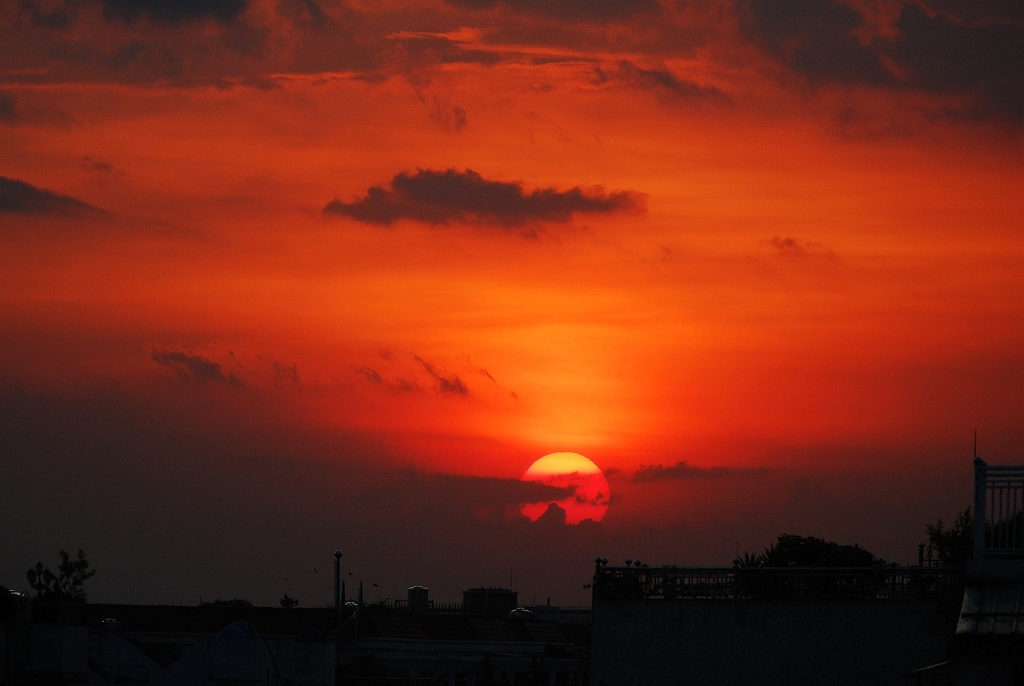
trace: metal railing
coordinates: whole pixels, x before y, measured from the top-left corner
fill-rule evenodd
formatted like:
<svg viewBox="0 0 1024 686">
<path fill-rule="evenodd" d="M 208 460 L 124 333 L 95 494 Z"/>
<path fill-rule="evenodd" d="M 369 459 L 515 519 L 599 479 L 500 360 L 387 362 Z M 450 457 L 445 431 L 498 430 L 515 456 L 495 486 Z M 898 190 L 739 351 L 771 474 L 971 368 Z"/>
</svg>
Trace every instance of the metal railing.
<svg viewBox="0 0 1024 686">
<path fill-rule="evenodd" d="M 981 458 L 975 457 L 975 516 L 974 559 L 1009 557 L 1024 557 L 1024 466 L 1010 466 L 988 465 Z"/>
<path fill-rule="evenodd" d="M 593 586 L 594 600 L 743 600 L 776 599 L 918 600 L 955 596 L 963 591 L 964 570 L 932 567 L 825 568 L 796 568 L 740 567 L 736 568 L 620 567 L 598 567 Z"/>
<path fill-rule="evenodd" d="M 392 610 L 397 610 L 410 611 L 415 609 L 432 614 L 457 615 L 464 613 L 462 603 L 458 602 L 439 602 L 431 600 L 421 608 L 416 608 L 405 599 L 386 599 L 371 603 L 367 603 L 366 606 L 372 608 L 384 608 Z"/>
</svg>

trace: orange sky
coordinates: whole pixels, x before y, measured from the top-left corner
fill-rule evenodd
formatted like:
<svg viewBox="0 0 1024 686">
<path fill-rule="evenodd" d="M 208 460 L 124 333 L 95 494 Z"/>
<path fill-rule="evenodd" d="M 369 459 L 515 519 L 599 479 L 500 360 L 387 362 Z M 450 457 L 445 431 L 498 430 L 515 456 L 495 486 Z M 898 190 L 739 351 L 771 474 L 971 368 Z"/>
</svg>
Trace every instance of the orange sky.
<svg viewBox="0 0 1024 686">
<path fill-rule="evenodd" d="M 508 565 L 522 566 L 521 591 L 579 602 L 593 555 L 642 557 L 670 564 L 720 564 L 787 531 L 860 543 L 884 557 L 910 560 L 927 522 L 967 506 L 972 431 L 991 462 L 1018 463 L 1024 449 L 1024 262 L 1023 11 L 1004 3 L 964 7 L 942 0 L 591 3 L 580 0 L 356 0 L 0 1 L 0 341 L 0 381 L 12 478 L 0 488 L 0 516 L 24 524 L 0 535 L 10 558 L 0 582 L 15 586 L 35 559 L 82 546 L 95 557 L 97 599 L 166 601 L 245 593 L 271 603 L 284 591 L 269 572 L 236 589 L 246 536 L 201 523 L 213 517 L 242 526 L 249 512 L 267 510 L 261 527 L 282 532 L 275 570 L 324 564 L 335 547 L 395 588 L 432 581 L 453 596 L 441 559 L 461 559 L 476 541 L 493 541 L 453 584 L 506 584 Z M 608 472 L 613 497 L 605 521 L 590 528 L 518 521 L 519 476 L 540 455 L 560 450 L 583 453 Z M 416 520 L 445 538 L 422 570 L 387 564 L 392 547 L 415 547 Z M 211 572 L 207 582 L 124 584 L 161 568 L 182 576 L 198 565 Z M 170 568 L 154 542 L 179 540 Z M 315 605 L 321 592 L 311 581 L 298 596 Z M 45 515 L 31 514 L 47 498 L 58 501 Z"/>
</svg>

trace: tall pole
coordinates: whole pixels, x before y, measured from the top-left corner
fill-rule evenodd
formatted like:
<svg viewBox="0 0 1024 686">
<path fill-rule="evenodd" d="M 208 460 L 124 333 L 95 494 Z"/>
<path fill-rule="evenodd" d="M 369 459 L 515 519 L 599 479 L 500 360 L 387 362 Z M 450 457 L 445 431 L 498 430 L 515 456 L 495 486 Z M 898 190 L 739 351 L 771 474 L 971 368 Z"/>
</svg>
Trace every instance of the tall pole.
<svg viewBox="0 0 1024 686">
<path fill-rule="evenodd" d="M 334 571 L 334 582 L 333 586 L 334 594 L 334 608 L 337 612 L 341 607 L 341 567 L 340 562 L 342 555 L 342 550 L 336 550 L 334 554 L 335 558 Z"/>
<path fill-rule="evenodd" d="M 985 547 L 986 519 L 986 479 L 987 465 L 983 459 L 976 454 L 974 460 L 974 476 L 975 482 L 974 505 L 974 544 L 973 559 L 978 560 L 983 558 Z"/>
</svg>

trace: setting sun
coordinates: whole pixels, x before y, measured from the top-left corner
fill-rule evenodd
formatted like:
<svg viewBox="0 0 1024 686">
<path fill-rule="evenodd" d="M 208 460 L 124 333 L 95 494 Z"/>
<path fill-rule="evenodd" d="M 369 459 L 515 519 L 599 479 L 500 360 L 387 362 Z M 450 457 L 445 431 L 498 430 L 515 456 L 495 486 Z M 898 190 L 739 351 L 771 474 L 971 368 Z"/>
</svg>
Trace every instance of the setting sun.
<svg viewBox="0 0 1024 686">
<path fill-rule="evenodd" d="M 277 602 L 289 567 L 344 547 L 346 564 L 395 598 L 416 582 L 442 600 L 481 583 L 507 583 L 510 565 L 521 595 L 580 605 L 595 555 L 715 566 L 788 532 L 855 541 L 891 560 L 917 554 L 922 524 L 963 510 L 971 493 L 963 467 L 975 429 L 985 457 L 1024 455 L 1024 19 L 1021 2 L 914 0 L 544 2 L 519 0 L 0 0 L 0 418 L 0 521 L 0 585 L 21 579 L 42 550 L 86 546 L 104 571 L 120 556 L 122 575 L 97 575 L 96 599 L 182 602 L 203 595 Z M 324 586 L 312 572 L 290 594 L 318 606 Z"/>
<path fill-rule="evenodd" d="M 522 477 L 522 481 L 532 481 L 568 490 L 571 494 L 561 500 L 525 503 L 521 507 L 522 513 L 533 521 L 539 519 L 554 505 L 565 511 L 566 524 L 578 524 L 587 519 L 598 522 L 606 515 L 609 499 L 609 489 L 608 482 L 600 468 L 589 459 L 577 453 L 569 452 L 558 452 L 549 454 L 535 461 Z"/>
</svg>

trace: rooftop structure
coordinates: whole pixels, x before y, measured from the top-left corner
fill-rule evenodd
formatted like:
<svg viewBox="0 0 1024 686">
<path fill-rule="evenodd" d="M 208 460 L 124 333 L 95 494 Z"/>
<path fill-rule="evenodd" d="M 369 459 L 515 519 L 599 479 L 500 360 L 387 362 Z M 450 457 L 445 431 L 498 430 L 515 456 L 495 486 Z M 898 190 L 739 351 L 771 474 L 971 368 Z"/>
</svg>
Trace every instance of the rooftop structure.
<svg viewBox="0 0 1024 686">
<path fill-rule="evenodd" d="M 612 567 L 599 565 L 596 570 L 593 591 L 594 600 L 633 600 L 656 601 L 699 600 L 852 600 L 895 601 L 936 599 L 959 595 L 963 588 L 964 570 L 930 567 L 815 568 L 734 567 L 730 568 L 638 567 Z"/>
<path fill-rule="evenodd" d="M 989 465 L 977 455 L 974 460 L 975 486 L 974 509 L 974 560 L 1015 559 L 1024 560 L 1024 466 Z"/>
</svg>

